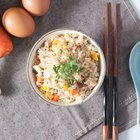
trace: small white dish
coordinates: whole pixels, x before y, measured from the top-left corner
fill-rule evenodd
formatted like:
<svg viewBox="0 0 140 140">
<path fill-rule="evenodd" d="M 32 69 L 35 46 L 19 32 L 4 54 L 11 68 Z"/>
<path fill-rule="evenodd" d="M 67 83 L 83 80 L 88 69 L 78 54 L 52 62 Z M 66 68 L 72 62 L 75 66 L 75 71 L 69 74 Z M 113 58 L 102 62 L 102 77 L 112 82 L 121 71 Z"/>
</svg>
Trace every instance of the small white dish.
<svg viewBox="0 0 140 140">
<path fill-rule="evenodd" d="M 51 103 L 55 105 L 64 106 L 71 106 L 81 104 L 89 99 L 94 95 L 95 95 L 102 85 L 103 81 L 104 81 L 105 73 L 105 60 L 104 55 L 100 47 L 95 41 L 95 40 L 92 39 L 88 36 L 78 31 L 73 30 L 69 29 L 57 29 L 52 31 L 51 31 L 42 36 L 34 45 L 29 54 L 28 60 L 27 63 L 27 77 L 30 85 L 36 94 L 40 96 L 43 99 L 49 103 Z M 60 102 L 55 102 L 50 100 L 43 94 L 39 90 L 35 83 L 34 76 L 33 71 L 32 73 L 33 67 L 32 69 L 34 62 L 34 60 L 37 49 L 41 46 L 44 41 L 48 39 L 53 35 L 59 34 L 63 34 L 64 33 L 75 33 L 86 36 L 94 46 L 96 46 L 98 50 L 100 59 L 100 74 L 98 82 L 96 86 L 93 90 L 92 93 L 89 94 L 83 101 L 79 103 L 75 102 L 68 103 Z"/>
</svg>

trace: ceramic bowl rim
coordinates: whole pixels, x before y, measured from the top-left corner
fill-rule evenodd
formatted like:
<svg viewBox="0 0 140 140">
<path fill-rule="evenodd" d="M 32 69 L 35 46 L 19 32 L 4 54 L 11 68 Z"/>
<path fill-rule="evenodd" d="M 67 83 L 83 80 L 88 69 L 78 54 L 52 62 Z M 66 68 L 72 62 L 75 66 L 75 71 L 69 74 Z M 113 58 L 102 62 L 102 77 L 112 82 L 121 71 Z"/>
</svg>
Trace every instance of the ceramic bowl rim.
<svg viewBox="0 0 140 140">
<path fill-rule="evenodd" d="M 56 29 L 49 32 L 48 32 L 39 38 L 35 43 L 30 51 L 27 61 L 26 70 L 28 82 L 30 86 L 36 94 L 37 95 L 42 98 L 45 102 L 55 105 L 60 106 L 72 106 L 79 105 L 85 102 L 91 98 L 92 96 L 97 94 L 99 89 L 100 89 L 103 83 L 105 75 L 105 60 L 104 55 L 102 50 L 95 40 L 90 37 L 87 35 L 79 31 L 66 28 L 59 28 L 61 29 Z M 31 76 L 31 72 L 33 74 L 31 71 L 32 67 L 31 69 L 33 63 L 31 62 L 34 60 L 30 58 L 34 56 L 33 52 L 39 48 L 40 46 L 41 45 L 37 45 L 42 41 L 43 41 L 42 44 L 45 40 L 45 37 L 49 36 L 50 34 L 50 36 L 55 33 L 57 34 L 57 32 L 73 32 L 84 35 L 85 36 L 89 39 L 90 39 L 91 43 L 95 45 L 97 48 L 100 55 L 100 73 L 99 80 L 97 84 L 90 94 L 81 102 L 80 103 L 75 102 L 69 103 L 55 102 L 48 99 L 44 97 L 42 93 L 39 90 L 35 84 L 34 82 L 33 84 L 33 76 Z"/>
</svg>

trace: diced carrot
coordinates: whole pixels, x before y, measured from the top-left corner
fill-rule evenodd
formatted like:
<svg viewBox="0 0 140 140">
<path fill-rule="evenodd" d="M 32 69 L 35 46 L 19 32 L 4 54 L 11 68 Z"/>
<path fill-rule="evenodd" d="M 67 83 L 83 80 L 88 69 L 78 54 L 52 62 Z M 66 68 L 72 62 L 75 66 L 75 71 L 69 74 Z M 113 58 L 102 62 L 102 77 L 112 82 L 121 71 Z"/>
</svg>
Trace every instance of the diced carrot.
<svg viewBox="0 0 140 140">
<path fill-rule="evenodd" d="M 11 52 L 13 49 L 13 45 L 12 41 L 9 36 L 1 26 L 0 29 L 0 58 L 1 58 L 10 53 L 11 53 Z"/>
<path fill-rule="evenodd" d="M 73 95 L 77 94 L 77 90 L 75 89 L 71 89 L 70 92 L 71 95 Z"/>
<path fill-rule="evenodd" d="M 59 100 L 59 96 L 56 94 L 53 95 L 53 100 L 56 101 L 58 101 Z"/>
<path fill-rule="evenodd" d="M 78 82 L 77 83 L 78 87 L 81 88 L 82 87 L 82 83 Z"/>
<path fill-rule="evenodd" d="M 48 98 L 48 99 L 52 100 L 54 96 L 50 93 L 52 92 L 46 92 L 45 94 Z"/>
<path fill-rule="evenodd" d="M 44 78 L 42 77 L 37 77 L 37 81 L 40 83 L 43 83 L 44 82 Z"/>
<path fill-rule="evenodd" d="M 38 55 L 37 53 L 35 57 L 37 61 L 40 61 L 39 57 L 39 53 Z"/>
</svg>

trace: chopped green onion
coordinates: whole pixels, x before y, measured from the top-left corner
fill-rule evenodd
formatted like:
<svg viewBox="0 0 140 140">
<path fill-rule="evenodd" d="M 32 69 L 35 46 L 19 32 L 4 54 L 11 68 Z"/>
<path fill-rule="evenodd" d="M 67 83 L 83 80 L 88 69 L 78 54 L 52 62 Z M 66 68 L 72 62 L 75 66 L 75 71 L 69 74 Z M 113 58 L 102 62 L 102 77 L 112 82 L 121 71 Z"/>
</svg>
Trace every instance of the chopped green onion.
<svg viewBox="0 0 140 140">
<path fill-rule="evenodd" d="M 55 92 L 58 93 L 58 89 L 55 89 Z"/>
<path fill-rule="evenodd" d="M 63 52 L 63 50 L 61 48 L 60 51 L 61 55 Z"/>
<path fill-rule="evenodd" d="M 37 74 L 37 72 L 34 68 L 33 70 L 33 73 L 36 74 Z"/>
<path fill-rule="evenodd" d="M 90 40 L 87 40 L 87 43 L 90 44 L 91 44 Z"/>
<path fill-rule="evenodd" d="M 53 69 L 56 75 L 55 78 L 57 81 L 60 77 L 62 78 L 66 80 L 67 80 L 69 85 L 75 84 L 77 81 L 70 78 L 73 73 L 75 73 L 80 72 L 82 68 L 81 67 L 81 66 L 77 61 L 73 59 L 71 55 L 68 57 L 68 61 L 65 63 L 60 62 L 60 65 L 58 66 L 54 66 Z"/>
</svg>

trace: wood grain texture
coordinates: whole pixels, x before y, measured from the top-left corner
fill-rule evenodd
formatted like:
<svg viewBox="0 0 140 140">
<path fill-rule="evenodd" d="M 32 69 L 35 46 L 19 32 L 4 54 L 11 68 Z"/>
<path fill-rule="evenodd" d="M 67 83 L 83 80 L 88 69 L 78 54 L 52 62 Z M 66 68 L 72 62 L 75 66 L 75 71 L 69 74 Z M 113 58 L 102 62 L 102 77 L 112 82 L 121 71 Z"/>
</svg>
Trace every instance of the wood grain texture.
<svg viewBox="0 0 140 140">
<path fill-rule="evenodd" d="M 109 103 L 108 104 L 109 90 L 109 57 L 108 42 L 109 26 L 109 5 L 108 1 L 106 1 L 106 5 L 105 16 L 105 31 L 104 40 L 105 38 L 104 43 L 105 43 L 104 46 L 104 51 L 106 63 L 106 73 L 104 87 L 105 85 L 104 96 L 104 119 L 103 134 L 103 140 L 108 140 L 109 138 L 108 123 L 109 120 L 108 119 L 109 115 L 107 114 L 109 113 L 108 109 Z"/>
<path fill-rule="evenodd" d="M 118 126 L 113 126 L 112 129 L 112 140 L 118 140 Z"/>
<path fill-rule="evenodd" d="M 105 34 L 104 38 L 105 40 L 104 49 L 106 64 L 106 76 L 108 76 L 109 72 L 109 54 L 108 45 L 108 41 L 109 27 L 109 4 L 107 1 L 106 5 L 105 18 Z"/>
<path fill-rule="evenodd" d="M 109 129 L 108 125 L 104 125 L 103 128 L 103 140 L 108 140 L 109 138 Z"/>
<path fill-rule="evenodd" d="M 117 77 L 118 73 L 118 38 L 117 25 L 117 7 L 116 0 L 114 0 L 114 76 Z"/>
<path fill-rule="evenodd" d="M 112 125 L 113 123 L 112 130 L 112 140 L 118 140 L 118 125 L 117 127 L 118 123 L 118 100 L 117 85 L 118 69 L 118 38 L 117 23 L 117 7 L 116 0 L 114 0 L 114 49 L 113 47 L 114 51 L 114 59 L 113 63 L 114 67 L 113 82 L 113 120 Z"/>
</svg>

